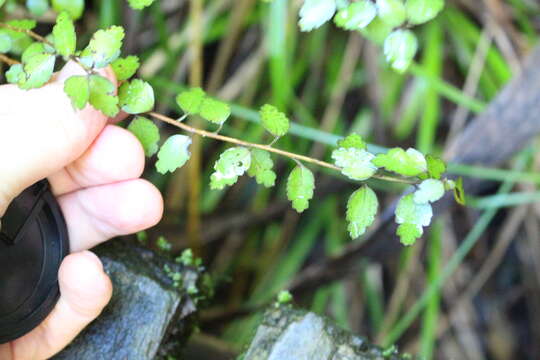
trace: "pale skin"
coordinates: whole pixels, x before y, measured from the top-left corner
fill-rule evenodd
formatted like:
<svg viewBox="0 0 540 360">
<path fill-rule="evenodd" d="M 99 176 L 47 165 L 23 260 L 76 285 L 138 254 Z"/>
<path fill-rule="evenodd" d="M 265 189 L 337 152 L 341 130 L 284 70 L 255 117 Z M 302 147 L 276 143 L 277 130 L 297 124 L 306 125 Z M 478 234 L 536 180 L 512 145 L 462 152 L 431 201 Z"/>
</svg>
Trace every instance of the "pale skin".
<svg viewBox="0 0 540 360">
<path fill-rule="evenodd" d="M 112 292 L 111 281 L 104 272 L 101 262 L 89 249 L 115 236 L 133 233 L 155 225 L 162 216 L 163 202 L 159 191 L 147 181 L 140 179 L 144 166 L 144 152 L 137 139 L 126 130 L 113 124 L 123 116 L 113 119 L 109 119 L 89 106 L 81 111 L 75 111 L 63 90 L 63 82 L 70 76 L 84 74 L 83 70 L 71 62 L 47 85 L 39 89 L 24 91 L 12 85 L 0 85 L 0 214 L 1 218 L 12 199 L 27 187 L 44 178 L 48 179 L 65 216 L 70 238 L 71 254 L 63 261 L 59 273 L 61 297 L 53 311 L 40 326 L 25 336 L 8 344 L 0 345 L 0 359 L 13 360 L 37 360 L 49 358 L 70 343 L 79 332 L 99 315 L 110 299 Z M 116 84 L 113 72 L 107 69 L 100 72 Z"/>
</svg>

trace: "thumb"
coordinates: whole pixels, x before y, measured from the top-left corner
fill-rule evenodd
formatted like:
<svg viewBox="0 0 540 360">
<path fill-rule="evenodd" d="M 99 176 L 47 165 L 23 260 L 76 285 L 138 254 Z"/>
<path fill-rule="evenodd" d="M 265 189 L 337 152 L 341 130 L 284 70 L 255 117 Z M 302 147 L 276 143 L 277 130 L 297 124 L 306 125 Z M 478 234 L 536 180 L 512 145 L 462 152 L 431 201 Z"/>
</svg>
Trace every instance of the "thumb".
<svg viewBox="0 0 540 360">
<path fill-rule="evenodd" d="M 13 85 L 0 86 L 0 217 L 4 213 L 10 201 L 27 187 L 40 180 L 58 171 L 82 155 L 107 123 L 107 117 L 88 105 L 81 111 L 75 110 L 63 89 L 65 80 L 74 75 L 85 75 L 84 69 L 71 61 L 58 73 L 54 75 L 53 81 L 41 88 L 24 91 Z M 100 73 L 116 85 L 115 77 L 110 69 L 105 69 Z"/>
</svg>

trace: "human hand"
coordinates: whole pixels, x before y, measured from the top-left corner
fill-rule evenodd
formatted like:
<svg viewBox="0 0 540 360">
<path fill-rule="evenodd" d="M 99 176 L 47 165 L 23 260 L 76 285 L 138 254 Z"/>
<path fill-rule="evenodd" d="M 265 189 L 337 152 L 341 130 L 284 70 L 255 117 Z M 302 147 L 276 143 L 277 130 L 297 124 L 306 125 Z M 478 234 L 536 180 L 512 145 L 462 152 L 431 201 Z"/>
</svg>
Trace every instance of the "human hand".
<svg viewBox="0 0 540 360">
<path fill-rule="evenodd" d="M 136 232 L 155 225 L 161 217 L 163 209 L 162 199 L 158 190 L 146 181 L 140 179 L 144 166 L 144 152 L 137 139 L 126 130 L 112 124 L 115 120 L 106 118 L 103 114 L 88 106 L 81 111 L 75 111 L 63 90 L 63 82 L 71 76 L 84 74 L 83 70 L 74 63 L 68 63 L 51 83 L 39 89 L 24 91 L 13 85 L 0 85 L 0 218 L 14 198 L 27 187 L 44 178 L 48 179 L 65 216 L 70 239 L 71 254 L 64 259 L 59 272 L 60 299 L 52 312 L 41 325 L 28 334 L 8 344 L 0 345 L 0 359 L 15 360 L 36 360 L 49 358 L 68 344 L 84 327 L 98 316 L 111 297 L 112 287 L 99 259 L 87 250 L 112 237 Z M 115 83 L 114 75 L 109 69 L 101 73 Z"/>
</svg>

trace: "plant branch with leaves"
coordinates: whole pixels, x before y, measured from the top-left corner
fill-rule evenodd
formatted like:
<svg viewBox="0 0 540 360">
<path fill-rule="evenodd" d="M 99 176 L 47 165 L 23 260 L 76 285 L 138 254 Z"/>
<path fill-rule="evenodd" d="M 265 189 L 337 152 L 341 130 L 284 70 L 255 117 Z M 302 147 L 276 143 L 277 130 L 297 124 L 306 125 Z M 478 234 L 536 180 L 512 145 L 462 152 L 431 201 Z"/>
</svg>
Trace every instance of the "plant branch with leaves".
<svg viewBox="0 0 540 360">
<path fill-rule="evenodd" d="M 176 102 L 184 114 L 177 119 L 153 112 L 155 102 L 154 91 L 150 84 L 140 79 L 132 79 L 139 67 L 139 59 L 135 56 L 120 57 L 125 30 L 119 25 L 96 31 L 85 48 L 78 50 L 73 13 L 77 10 L 64 8 L 60 11 L 51 34 L 45 37 L 34 32 L 35 20 L 13 20 L 0 24 L 0 60 L 11 66 L 5 75 L 7 80 L 25 90 L 42 87 L 51 79 L 57 60 L 74 61 L 84 69 L 87 74 L 66 79 L 64 89 L 76 110 L 89 105 L 112 118 L 122 111 L 135 116 L 127 128 L 140 140 L 147 157 L 157 155 L 156 170 L 162 174 L 173 172 L 187 163 L 190 157 L 191 136 L 210 138 L 233 145 L 222 153 L 216 162 L 210 180 L 210 188 L 221 190 L 236 183 L 240 176 L 247 175 L 254 178 L 257 183 L 266 187 L 274 186 L 277 180 L 272 155 L 278 155 L 293 161 L 295 165 L 287 180 L 287 197 L 298 212 L 305 212 L 313 198 L 316 180 L 308 165 L 318 166 L 338 171 L 347 178 L 359 183 L 359 189 L 348 198 L 346 217 L 351 238 L 362 236 L 374 221 L 378 210 L 378 201 L 375 193 L 365 182 L 372 179 L 404 183 L 414 187 L 413 192 L 401 198 L 396 210 L 397 234 L 404 245 L 412 245 L 423 233 L 423 229 L 431 223 L 432 203 L 442 198 L 446 191 L 453 190 L 459 202 L 463 198 L 461 183 L 442 178 L 446 168 L 443 161 L 430 155 L 426 156 L 414 149 L 393 148 L 385 154 L 373 154 L 368 151 L 366 144 L 358 134 L 351 134 L 337 144 L 331 155 L 333 163 L 275 148 L 275 143 L 289 132 L 290 122 L 286 115 L 274 106 L 267 104 L 259 109 L 261 124 L 273 139 L 270 144 L 258 144 L 222 135 L 220 131 L 231 114 L 230 105 L 207 95 L 202 88 L 192 88 L 177 95 Z M 336 16 L 336 23 L 346 27 L 372 21 L 365 13 L 372 2 L 359 1 L 348 5 L 357 9 L 352 18 L 341 10 Z M 160 145 L 160 131 L 151 119 L 169 124 L 187 133 L 172 135 Z M 191 126 L 183 122 L 188 116 L 199 116 L 217 127 L 214 132 Z M 120 84 L 118 89 L 97 71 L 111 65 Z M 307 0 L 301 13 L 300 24 L 304 30 L 314 26 L 306 18 Z M 129 1 L 136 8 L 147 6 L 153 1 Z M 21 54 L 21 62 L 7 57 L 6 53 Z M 379 16 L 383 16 L 385 7 L 379 5 Z M 394 27 L 404 23 L 393 19 Z M 376 4 L 394 3 L 388 0 Z M 361 11 L 361 19 L 356 11 Z"/>
</svg>

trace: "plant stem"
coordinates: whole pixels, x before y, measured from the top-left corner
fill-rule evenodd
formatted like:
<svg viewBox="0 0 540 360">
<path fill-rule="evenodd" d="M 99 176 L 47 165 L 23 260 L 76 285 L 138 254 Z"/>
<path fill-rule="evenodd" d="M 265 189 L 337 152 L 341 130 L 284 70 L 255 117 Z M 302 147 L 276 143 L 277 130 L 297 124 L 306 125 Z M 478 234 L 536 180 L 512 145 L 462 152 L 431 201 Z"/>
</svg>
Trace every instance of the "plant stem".
<svg viewBox="0 0 540 360">
<path fill-rule="evenodd" d="M 40 35 L 36 33 L 31 30 L 15 27 L 6 23 L 4 23 L 0 22 L 0 28 L 4 28 L 13 31 L 23 33 L 40 42 L 52 46 L 50 47 L 54 47 L 54 45 L 48 40 Z"/>
<path fill-rule="evenodd" d="M 296 160 L 313 164 L 341 172 L 341 168 L 333 164 L 321 160 L 275 148 L 268 145 L 253 143 L 222 135 L 196 128 L 174 119 L 155 112 L 150 112 L 148 115 L 160 121 L 167 123 L 190 133 L 198 135 L 202 137 L 208 137 L 213 139 L 238 145 L 246 147 L 255 148 L 263 150 Z M 388 176 L 381 174 L 377 174 L 372 177 L 374 178 L 391 182 L 395 182 L 409 184 L 416 184 L 416 181 L 409 179 Z"/>
<path fill-rule="evenodd" d="M 8 57 L 2 54 L 0 54 L 0 61 L 5 63 L 11 66 L 12 65 L 20 64 L 20 62 L 14 59 Z"/>
<path fill-rule="evenodd" d="M 179 128 L 187 132 L 198 135 L 202 137 L 209 137 L 221 141 L 236 144 L 242 146 L 264 150 L 273 153 L 298 161 L 302 161 L 341 172 L 341 168 L 335 165 L 315 158 L 277 149 L 271 146 L 243 141 L 238 139 L 221 135 L 196 128 L 161 114 L 149 111 L 148 115 L 154 118 Z M 24 33 L 38 41 L 46 44 L 54 48 L 54 45 L 45 38 L 37 34 L 30 30 L 18 28 L 5 23 L 0 22 L 0 28 L 5 28 L 10 30 Z M 382 174 L 375 174 L 372 178 L 386 181 L 413 185 L 418 183 L 416 180 L 390 176 Z M 0 60 L 10 65 L 20 63 L 16 60 L 12 59 L 0 54 Z M 84 66 L 76 56 L 71 56 L 70 59 L 80 65 L 90 74 L 94 72 L 93 69 L 89 69 Z"/>
</svg>

